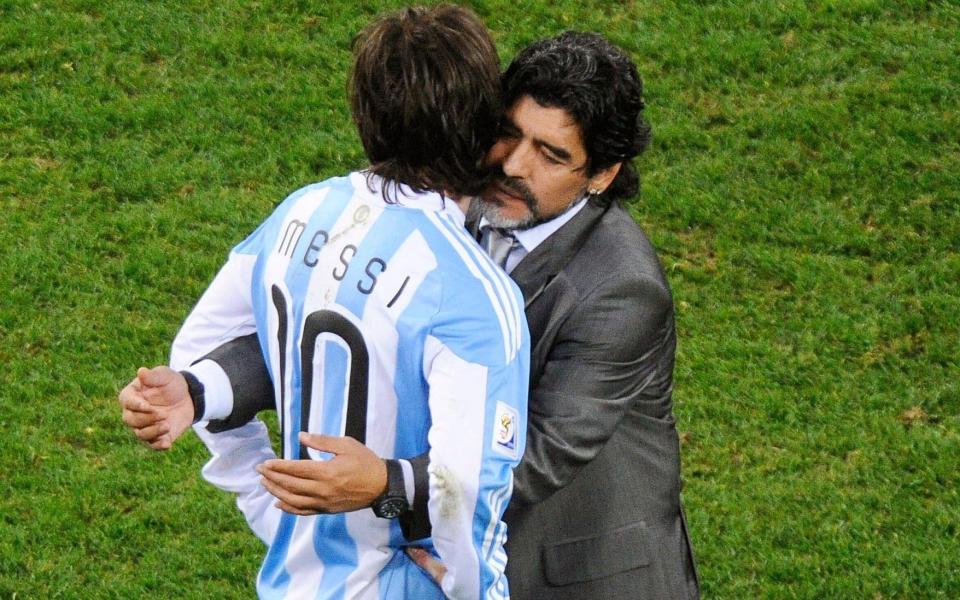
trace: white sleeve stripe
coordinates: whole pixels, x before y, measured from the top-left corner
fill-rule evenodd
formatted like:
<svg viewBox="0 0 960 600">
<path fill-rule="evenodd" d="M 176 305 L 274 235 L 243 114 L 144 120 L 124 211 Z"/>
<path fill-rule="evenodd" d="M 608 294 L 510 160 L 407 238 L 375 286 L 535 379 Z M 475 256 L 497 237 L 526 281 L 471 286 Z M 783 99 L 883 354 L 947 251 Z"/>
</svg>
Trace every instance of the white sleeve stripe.
<svg viewBox="0 0 960 600">
<path fill-rule="evenodd" d="M 488 589 L 485 598 L 488 600 L 508 600 L 507 591 L 507 585 L 505 573 L 502 567 L 495 583 Z"/>
<path fill-rule="evenodd" d="M 503 540 L 505 531 L 502 521 L 494 523 L 493 534 L 491 537 L 491 545 L 485 549 L 484 555 L 486 560 L 491 560 L 498 547 L 498 544 L 502 544 L 505 540 Z"/>
<path fill-rule="evenodd" d="M 452 216 L 445 214 L 444 216 L 449 228 L 458 234 L 467 248 L 472 252 L 481 268 L 496 281 L 499 294 L 506 296 L 511 312 L 515 346 L 520 347 L 522 334 L 519 326 L 521 309 L 515 295 L 511 292 L 512 282 L 506 272 L 492 264 L 487 255 L 466 232 L 463 228 L 454 221 Z"/>
<path fill-rule="evenodd" d="M 506 314 L 509 330 L 504 332 L 507 343 L 507 361 L 512 360 L 519 348 L 521 342 L 520 317 L 517 300 L 510 287 L 511 285 L 505 273 L 491 263 L 489 258 L 475 242 L 469 237 L 464 229 L 452 221 L 452 217 L 446 216 L 440 220 L 440 226 L 461 257 L 475 276 L 482 280 L 489 293 L 489 285 L 488 280 L 482 277 L 477 271 L 478 266 L 494 284 L 496 288 L 496 298 Z M 431 220 L 436 219 L 435 214 L 429 214 Z M 465 255 L 471 256 L 472 261 L 467 259 Z"/>
<path fill-rule="evenodd" d="M 498 515 L 506 497 L 509 497 L 512 489 L 513 476 L 511 472 L 508 484 L 493 490 L 489 493 L 488 505 L 490 505 L 492 515 Z M 492 550 L 494 546 L 494 542 L 497 538 L 496 532 L 501 526 L 500 519 L 491 519 L 486 530 L 482 547 L 482 553 L 485 559 L 489 559 Z"/>
<path fill-rule="evenodd" d="M 503 336 L 505 361 L 510 362 L 517 351 L 512 344 L 512 337 L 505 319 L 504 311 L 500 309 L 500 302 L 491 286 L 490 281 L 481 274 L 474 263 L 468 256 L 463 244 L 439 221 L 434 212 L 424 211 L 425 215 L 433 222 L 439 232 L 446 237 L 467 268 L 482 284 L 495 311 Z"/>
</svg>

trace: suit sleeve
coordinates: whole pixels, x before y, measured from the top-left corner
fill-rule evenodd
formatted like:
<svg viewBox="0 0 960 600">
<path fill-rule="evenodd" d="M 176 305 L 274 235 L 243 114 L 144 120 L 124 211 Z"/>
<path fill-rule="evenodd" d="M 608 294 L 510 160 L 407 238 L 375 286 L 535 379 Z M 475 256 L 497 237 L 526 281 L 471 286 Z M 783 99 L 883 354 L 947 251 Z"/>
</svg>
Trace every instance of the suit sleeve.
<svg viewBox="0 0 960 600">
<path fill-rule="evenodd" d="M 399 520 L 404 537 L 411 542 L 430 537 L 431 533 L 431 525 L 427 505 L 427 500 L 429 496 L 429 453 L 425 453 L 410 460 L 414 481 L 414 499 L 411 509 L 400 515 Z"/>
<path fill-rule="evenodd" d="M 228 379 L 232 394 L 232 410 L 228 416 L 222 419 L 211 420 L 206 429 L 215 433 L 237 428 L 253 420 L 261 410 L 275 409 L 274 389 L 256 333 L 252 333 L 227 342 L 212 351 L 200 360 L 210 360 L 218 364 Z"/>
<path fill-rule="evenodd" d="M 670 402 L 675 341 L 672 299 L 668 290 L 656 281 L 643 277 L 633 276 L 606 281 L 584 297 L 565 320 L 529 400 L 529 420 L 526 452 L 515 473 L 514 503 L 533 504 L 544 500 L 570 482 L 600 451 L 612 435 L 627 411 L 638 410 L 653 418 L 670 418 Z"/>
</svg>

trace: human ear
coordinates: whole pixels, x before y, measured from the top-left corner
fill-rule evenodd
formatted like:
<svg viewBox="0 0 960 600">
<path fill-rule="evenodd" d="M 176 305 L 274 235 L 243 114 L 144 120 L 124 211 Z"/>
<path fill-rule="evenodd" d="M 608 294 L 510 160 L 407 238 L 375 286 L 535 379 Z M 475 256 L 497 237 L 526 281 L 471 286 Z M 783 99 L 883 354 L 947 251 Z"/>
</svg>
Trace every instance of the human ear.
<svg viewBox="0 0 960 600">
<path fill-rule="evenodd" d="M 617 176 L 621 167 L 622 163 L 618 162 L 611 166 L 598 172 L 591 177 L 587 185 L 588 190 L 591 195 L 596 195 L 604 192 Z"/>
</svg>

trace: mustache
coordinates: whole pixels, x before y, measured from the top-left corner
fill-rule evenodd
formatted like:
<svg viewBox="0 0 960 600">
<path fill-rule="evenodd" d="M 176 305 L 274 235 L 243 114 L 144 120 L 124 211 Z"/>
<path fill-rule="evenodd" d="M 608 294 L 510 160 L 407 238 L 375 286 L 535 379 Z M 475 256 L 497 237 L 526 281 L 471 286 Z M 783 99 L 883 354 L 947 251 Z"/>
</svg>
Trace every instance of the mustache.
<svg viewBox="0 0 960 600">
<path fill-rule="evenodd" d="M 497 185 L 513 195 L 520 197 L 528 207 L 532 210 L 536 209 L 537 203 L 535 196 L 526 184 L 519 178 L 506 176 L 502 169 L 498 167 L 493 170 L 492 177 Z"/>
</svg>

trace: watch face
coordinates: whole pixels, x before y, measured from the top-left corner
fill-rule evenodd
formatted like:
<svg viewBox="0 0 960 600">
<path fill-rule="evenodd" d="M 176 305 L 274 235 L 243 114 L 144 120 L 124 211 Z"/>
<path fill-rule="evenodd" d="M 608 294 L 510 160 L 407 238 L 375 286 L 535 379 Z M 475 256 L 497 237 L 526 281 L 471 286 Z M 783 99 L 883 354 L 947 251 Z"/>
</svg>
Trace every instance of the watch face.
<svg viewBox="0 0 960 600">
<path fill-rule="evenodd" d="M 388 498 L 379 503 L 379 510 L 381 518 L 388 518 L 390 519 L 398 517 L 407 507 L 407 501 L 403 498 Z"/>
</svg>

